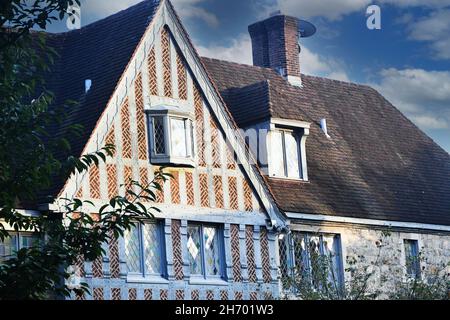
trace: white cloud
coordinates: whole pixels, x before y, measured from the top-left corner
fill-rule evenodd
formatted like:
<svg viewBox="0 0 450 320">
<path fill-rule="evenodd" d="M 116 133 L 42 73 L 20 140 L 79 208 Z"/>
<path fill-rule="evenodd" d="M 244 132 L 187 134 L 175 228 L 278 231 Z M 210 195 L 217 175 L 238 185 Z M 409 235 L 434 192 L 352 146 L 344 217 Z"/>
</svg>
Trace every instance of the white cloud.
<svg viewBox="0 0 450 320">
<path fill-rule="evenodd" d="M 277 4 L 268 10 L 280 9 L 284 13 L 294 16 L 305 18 L 318 17 L 324 17 L 333 20 L 341 19 L 343 15 L 361 10 L 369 5 L 373 1 L 369 0 L 332 0 L 310 1 L 286 0 L 277 0 Z"/>
<path fill-rule="evenodd" d="M 123 0 L 119 1 L 103 0 L 83 0 L 81 3 L 82 16 L 86 14 L 92 15 L 101 18 L 106 17 L 117 12 L 127 8 L 142 1 L 140 0 Z"/>
<path fill-rule="evenodd" d="M 416 123 L 419 127 L 427 129 L 447 129 L 449 126 L 448 120 L 431 116 L 427 115 L 416 115 L 418 116 L 413 116 L 411 117 L 412 121 Z"/>
<path fill-rule="evenodd" d="M 325 72 L 329 71 L 329 66 L 327 62 L 322 59 L 318 54 L 313 52 L 306 47 L 302 45 L 300 56 L 300 62 L 301 72 L 306 74 L 317 75 L 321 74 Z"/>
<path fill-rule="evenodd" d="M 216 27 L 219 25 L 219 21 L 216 15 L 198 6 L 200 3 L 206 0 L 171 0 L 178 14 L 183 18 L 197 18 L 204 21 L 206 23 L 211 27 Z"/>
<path fill-rule="evenodd" d="M 94 16 L 98 19 L 103 18 L 143 1 L 141 0 L 122 0 L 118 1 L 104 0 L 83 0 L 81 4 L 82 15 L 87 14 Z M 220 24 L 218 18 L 213 14 L 200 7 L 198 5 L 206 0 L 171 0 L 178 14 L 183 18 L 189 18 L 200 19 L 212 27 L 216 27 Z"/>
<path fill-rule="evenodd" d="M 450 5 L 450 0 L 429 0 L 425 1 L 421 0 L 381 0 L 377 1 L 367 0 L 323 0 L 317 1 L 307 0 L 303 1 L 295 0 L 276 0 L 276 4 L 266 7 L 265 14 L 274 11 L 278 9 L 285 13 L 290 15 L 304 18 L 319 17 L 324 17 L 330 20 L 339 20 L 344 16 L 356 12 L 361 12 L 361 14 L 365 14 L 365 9 L 372 4 L 389 4 L 404 8 L 409 7 L 414 7 L 443 8 L 446 6 Z"/>
<path fill-rule="evenodd" d="M 331 79 L 347 82 L 350 82 L 350 80 L 347 74 L 343 71 L 339 71 L 335 72 L 332 72 L 326 76 Z"/>
<path fill-rule="evenodd" d="M 252 64 L 252 49 L 250 37 L 246 34 L 242 34 L 235 39 L 232 39 L 230 45 L 227 46 L 216 44 L 211 45 L 207 47 L 203 46 L 197 46 L 197 50 L 199 51 L 200 55 L 212 58 L 246 64 Z"/>
<path fill-rule="evenodd" d="M 393 4 L 399 7 L 419 7 L 419 6 L 431 8 L 443 8 L 449 5 L 450 5 L 450 0 L 425 0 L 427 1 L 421 0 L 381 0 L 378 2 L 384 3 L 388 3 Z"/>
<path fill-rule="evenodd" d="M 421 69 L 408 69 L 400 70 L 392 68 L 380 71 L 381 81 L 371 85 L 377 89 L 390 101 L 396 106 L 418 125 L 424 129 L 444 129 L 450 127 L 450 72 L 444 71 L 428 71 Z"/>
<path fill-rule="evenodd" d="M 313 52 L 306 47 L 302 45 L 302 50 L 300 54 L 300 66 L 302 74 L 307 74 L 312 75 L 321 76 L 337 80 L 345 81 L 349 81 L 349 77 L 345 71 L 345 68 L 342 62 L 332 58 L 322 56 L 317 53 Z"/>
<path fill-rule="evenodd" d="M 450 59 L 450 9 L 445 10 L 441 10 L 433 12 L 430 15 L 408 23 L 409 37 L 412 40 L 429 42 L 434 52 L 434 57 L 440 59 Z"/>
<path fill-rule="evenodd" d="M 450 0 L 380 0 L 376 1 L 370 0 L 330 0 L 310 1 L 288 0 L 275 0 L 275 4 L 266 5 L 263 11 L 264 17 L 276 10 L 280 10 L 286 14 L 303 18 L 324 18 L 331 21 L 338 20 L 349 14 L 357 12 L 364 16 L 366 8 L 373 3 L 381 5 L 388 4 L 404 9 L 409 8 L 419 7 L 431 9 L 432 13 L 427 16 L 419 18 L 415 17 L 411 14 L 406 14 L 397 19 L 397 23 L 406 25 L 409 35 L 409 39 L 419 41 L 429 42 L 433 52 L 432 57 L 438 59 L 450 59 Z M 321 26 L 320 30 L 325 29 Z"/>
<path fill-rule="evenodd" d="M 214 44 L 209 46 L 197 46 L 200 55 L 212 58 L 246 64 L 252 65 L 252 47 L 250 37 L 245 33 L 232 40 L 228 46 L 218 44 Z M 303 46 L 300 56 L 300 67 L 303 74 L 322 76 L 338 80 L 349 81 L 349 78 L 345 71 L 342 63 L 334 59 L 324 57 L 311 51 L 307 47 Z"/>
</svg>

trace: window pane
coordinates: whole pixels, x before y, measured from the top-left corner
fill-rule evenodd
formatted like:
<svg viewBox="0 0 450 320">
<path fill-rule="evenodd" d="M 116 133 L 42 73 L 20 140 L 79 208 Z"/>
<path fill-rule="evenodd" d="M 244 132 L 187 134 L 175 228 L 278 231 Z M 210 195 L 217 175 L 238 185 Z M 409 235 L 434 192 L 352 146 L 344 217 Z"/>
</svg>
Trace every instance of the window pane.
<svg viewBox="0 0 450 320">
<path fill-rule="evenodd" d="M 220 251 L 218 237 L 218 229 L 214 227 L 204 227 L 203 234 L 204 238 L 205 258 L 205 263 L 206 275 L 220 275 Z"/>
<path fill-rule="evenodd" d="M 407 274 L 412 277 L 419 277 L 420 275 L 420 262 L 419 258 L 418 241 L 416 240 L 404 240 L 405 252 L 406 266 Z"/>
<path fill-rule="evenodd" d="M 313 286 L 317 288 L 320 286 L 321 277 L 323 265 L 322 263 L 323 261 L 321 256 L 320 245 L 320 240 L 319 236 L 312 236 L 308 235 L 308 249 L 310 268 L 311 278 Z"/>
<path fill-rule="evenodd" d="M 189 258 L 190 266 L 190 274 L 202 274 L 202 269 L 201 247 L 200 226 L 188 226 L 187 233 L 188 231 L 188 237 L 187 246 Z"/>
<path fill-rule="evenodd" d="M 174 156 L 184 157 L 188 156 L 187 155 L 186 134 L 185 121 L 184 119 L 177 119 L 174 118 L 170 119 L 171 125 L 171 151 Z"/>
<path fill-rule="evenodd" d="M 141 273 L 141 254 L 139 242 L 139 227 L 135 227 L 130 230 L 125 232 L 125 250 L 127 266 L 128 272 Z"/>
<path fill-rule="evenodd" d="M 20 248 L 30 248 L 39 244 L 39 237 L 36 235 L 26 235 L 21 234 L 20 237 Z"/>
<path fill-rule="evenodd" d="M 18 249 L 17 246 L 17 235 L 11 235 L 11 236 L 4 239 L 4 241 L 0 241 L 0 263 L 12 257 Z"/>
<path fill-rule="evenodd" d="M 276 176 L 285 176 L 284 166 L 283 147 L 282 136 L 282 132 L 278 131 L 274 131 L 272 132 L 271 133 L 271 160 L 272 174 Z"/>
<path fill-rule="evenodd" d="M 146 274 L 162 274 L 161 261 L 161 249 L 162 245 L 160 239 L 160 234 L 159 225 L 155 224 L 144 224 L 144 244 L 145 260 Z"/>
<path fill-rule="evenodd" d="M 302 274 L 309 273 L 309 258 L 307 250 L 306 241 L 306 235 L 302 233 L 297 232 L 293 232 L 292 234 L 294 249 L 295 268 L 295 272 Z"/>
<path fill-rule="evenodd" d="M 329 264 L 328 280 L 333 283 L 340 285 L 342 284 L 341 257 L 340 259 L 340 241 L 339 236 L 325 235 L 324 234 L 322 242 L 323 250 L 323 254 L 327 260 Z"/>
<path fill-rule="evenodd" d="M 308 248 L 310 255 L 315 254 L 320 254 L 320 240 L 319 236 L 308 236 L 308 242 L 309 248 Z"/>
<path fill-rule="evenodd" d="M 284 135 L 285 137 L 286 159 L 287 167 L 287 171 L 288 177 L 295 178 L 299 178 L 300 176 L 299 167 L 298 146 L 297 141 L 295 137 L 292 133 L 287 132 L 286 131 Z"/>
<path fill-rule="evenodd" d="M 291 233 L 294 245 L 294 250 L 295 262 L 297 269 L 312 286 L 316 288 L 321 288 L 327 281 L 331 284 L 335 284 L 339 286 L 343 284 L 343 273 L 341 257 L 340 237 L 337 235 L 325 235 L 295 232 Z"/>
<path fill-rule="evenodd" d="M 289 264 L 289 254 L 288 235 L 282 234 L 279 237 L 279 250 L 280 264 L 281 278 L 282 284 L 284 289 L 287 289 L 289 277 L 291 276 L 291 270 Z"/>
<path fill-rule="evenodd" d="M 164 117 L 153 117 L 154 134 L 155 152 L 157 154 L 164 154 L 166 153 L 165 142 L 164 119 Z"/>
</svg>

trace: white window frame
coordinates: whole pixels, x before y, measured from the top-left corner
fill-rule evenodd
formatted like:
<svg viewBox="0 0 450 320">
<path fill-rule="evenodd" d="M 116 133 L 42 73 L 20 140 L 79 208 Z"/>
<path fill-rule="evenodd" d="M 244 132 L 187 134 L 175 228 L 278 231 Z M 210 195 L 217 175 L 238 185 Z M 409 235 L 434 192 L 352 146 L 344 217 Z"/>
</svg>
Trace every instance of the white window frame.
<svg viewBox="0 0 450 320">
<path fill-rule="evenodd" d="M 186 113 L 179 113 L 167 111 L 163 112 L 149 112 L 147 116 L 148 128 L 152 128 L 149 133 L 151 163 L 161 165 L 177 165 L 193 167 L 196 165 L 195 158 L 196 153 L 195 146 L 195 125 L 192 116 Z M 172 119 L 185 120 L 185 139 L 187 155 L 185 156 L 176 156 L 172 149 L 172 142 L 171 121 Z M 155 130 L 154 117 L 162 117 L 164 125 L 164 137 L 165 153 L 162 154 L 156 153 Z"/>
<path fill-rule="evenodd" d="M 271 133 L 281 133 L 282 144 L 281 148 L 283 152 L 283 168 L 284 174 L 282 175 L 277 174 L 273 169 L 274 164 L 271 159 L 271 165 L 272 169 L 270 171 L 270 176 L 275 178 L 279 178 L 297 180 L 303 180 L 303 173 L 301 145 L 301 140 L 297 131 L 292 129 L 281 128 L 277 128 L 273 130 L 272 129 Z M 286 136 L 286 134 L 291 134 L 294 138 L 296 142 L 297 146 L 297 152 L 298 166 L 299 176 L 295 177 L 289 176 L 289 171 L 287 161 Z M 270 151 L 272 154 L 272 144 L 275 143 L 273 134 L 271 134 L 271 146 Z"/>
<path fill-rule="evenodd" d="M 190 273 L 191 280 L 225 280 L 225 273 L 226 267 L 224 262 L 225 260 L 225 254 L 224 237 L 223 228 L 219 225 L 213 224 L 209 224 L 193 222 L 194 223 L 188 223 L 188 227 L 199 227 L 200 231 L 200 253 L 202 268 L 202 274 L 194 274 Z M 208 227 L 214 227 L 217 231 L 217 235 L 219 250 L 219 266 L 220 270 L 218 275 L 206 275 L 206 269 L 204 235 L 204 228 Z M 187 246 L 187 243 L 183 245 Z M 188 255 L 190 254 L 188 251 Z M 190 271 L 190 264 L 189 269 Z"/>
<path fill-rule="evenodd" d="M 139 263 L 140 267 L 140 271 L 136 272 L 128 271 L 128 265 L 127 268 L 127 277 L 128 281 L 145 280 L 149 282 L 155 282 L 161 279 L 167 279 L 167 272 L 166 245 L 164 231 L 164 226 L 162 222 L 158 220 L 156 221 L 145 221 L 141 223 L 137 223 L 135 227 L 138 228 Z M 143 225 L 150 224 L 156 225 L 158 232 L 158 244 L 160 252 L 160 273 L 151 273 L 147 272 L 145 262 L 145 251 L 144 234 L 144 230 Z M 128 258 L 125 255 L 126 263 Z"/>
<path fill-rule="evenodd" d="M 308 181 L 308 173 L 306 151 L 306 141 L 310 133 L 310 129 L 311 123 L 303 121 L 278 118 L 271 118 L 268 124 L 269 125 L 266 143 L 268 172 L 269 177 L 277 179 L 293 180 L 298 181 Z M 281 131 L 283 130 L 290 132 L 294 132 L 296 139 L 298 151 L 299 171 L 299 177 L 289 177 L 285 174 L 282 176 L 276 174 L 273 169 L 274 167 L 274 157 L 272 153 L 272 142 L 273 144 L 272 132 Z M 287 150 L 283 150 L 285 154 Z"/>
<path fill-rule="evenodd" d="M 4 261 L 8 260 L 14 257 L 18 251 L 26 247 L 22 245 L 22 240 L 24 236 L 29 237 L 36 236 L 36 234 L 34 234 L 31 232 L 9 232 L 10 237 L 15 236 L 16 236 L 15 250 L 13 254 L 14 255 L 0 257 L 0 264 Z M 38 238 L 37 240 L 39 241 L 40 239 Z"/>
</svg>

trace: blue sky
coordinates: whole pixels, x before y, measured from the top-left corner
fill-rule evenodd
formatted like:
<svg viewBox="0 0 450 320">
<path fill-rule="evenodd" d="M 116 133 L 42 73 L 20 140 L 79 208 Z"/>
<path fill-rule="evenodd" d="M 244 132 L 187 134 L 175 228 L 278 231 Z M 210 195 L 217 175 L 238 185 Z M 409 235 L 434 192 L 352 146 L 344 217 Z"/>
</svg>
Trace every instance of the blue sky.
<svg viewBox="0 0 450 320">
<path fill-rule="evenodd" d="M 445 149 L 450 153 L 450 0 L 381 0 L 377 1 L 363 0 L 173 0 L 174 5 L 194 42 L 202 55 L 251 64 L 251 47 L 247 29 L 249 24 L 267 17 L 272 11 L 279 10 L 286 14 L 308 20 L 316 24 L 318 31 L 315 36 L 302 41 L 301 68 L 303 73 L 329 77 L 341 80 L 369 84 L 377 89 L 409 118 Z M 141 0 L 82 0 L 81 15 L 82 26 L 139 2 Z M 366 9 L 371 3 L 381 6 L 381 30 L 369 30 L 366 26 Z M 51 27 L 49 31 L 66 31 L 65 23 L 60 23 Z"/>
</svg>

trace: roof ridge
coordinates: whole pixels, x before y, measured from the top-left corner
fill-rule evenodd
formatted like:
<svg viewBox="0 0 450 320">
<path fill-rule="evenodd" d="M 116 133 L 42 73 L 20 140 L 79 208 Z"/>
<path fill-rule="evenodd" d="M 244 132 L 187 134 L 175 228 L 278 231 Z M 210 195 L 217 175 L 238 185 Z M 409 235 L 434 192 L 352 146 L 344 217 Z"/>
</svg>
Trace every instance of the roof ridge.
<svg viewBox="0 0 450 320">
<path fill-rule="evenodd" d="M 226 60 L 214 58 L 203 56 L 201 56 L 201 59 L 205 59 L 217 61 L 237 65 L 254 68 L 257 69 L 266 70 L 271 71 L 276 73 L 276 71 L 270 68 L 265 67 L 257 66 L 251 64 L 241 63 L 233 61 Z"/>
<path fill-rule="evenodd" d="M 373 88 L 366 84 L 360 83 L 359 83 L 352 81 L 347 81 L 335 79 L 330 78 L 321 76 L 306 74 L 300 74 L 303 76 L 307 78 L 313 78 L 327 81 L 350 85 L 354 85 L 360 87 L 362 87 Z"/>
<path fill-rule="evenodd" d="M 270 68 L 266 67 L 257 66 L 249 64 L 226 60 L 203 56 L 202 59 L 206 59 L 214 61 L 223 62 L 230 64 L 234 64 L 235 65 L 248 67 L 263 70 L 270 71 L 276 74 L 281 77 L 276 71 Z M 366 84 L 354 82 L 352 81 L 345 81 L 321 76 L 306 74 L 302 73 L 301 76 L 304 77 L 309 78 L 313 78 L 323 80 L 340 83 L 345 84 L 349 84 L 361 87 L 365 87 L 372 88 L 371 86 Z"/>
</svg>

